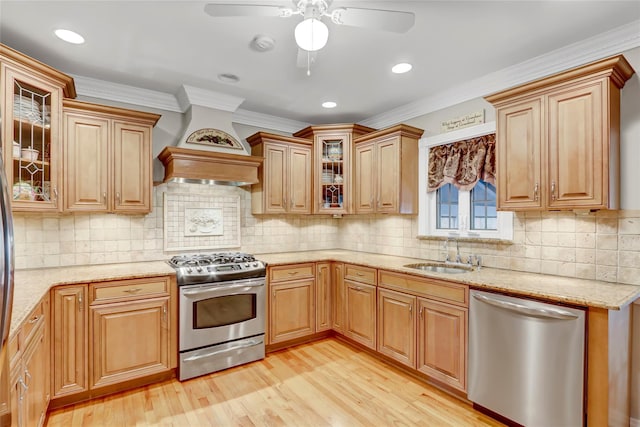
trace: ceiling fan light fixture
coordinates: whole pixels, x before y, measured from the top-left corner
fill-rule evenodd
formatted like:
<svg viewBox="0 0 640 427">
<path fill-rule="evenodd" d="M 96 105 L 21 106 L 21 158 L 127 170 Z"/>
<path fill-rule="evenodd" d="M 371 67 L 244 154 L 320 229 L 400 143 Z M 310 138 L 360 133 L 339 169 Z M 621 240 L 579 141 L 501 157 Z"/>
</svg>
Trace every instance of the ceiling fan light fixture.
<svg viewBox="0 0 640 427">
<path fill-rule="evenodd" d="M 326 101 L 322 103 L 322 107 L 328 109 L 335 108 L 337 105 L 337 103 L 333 101 Z"/>
<path fill-rule="evenodd" d="M 412 65 L 408 63 L 398 63 L 391 68 L 392 72 L 396 74 L 402 74 L 407 72 L 411 70 L 412 69 Z"/>
<path fill-rule="evenodd" d="M 62 29 L 58 29 L 53 32 L 57 37 L 66 42 L 73 44 L 83 44 L 85 41 L 84 37 L 77 33 L 70 30 Z"/>
<path fill-rule="evenodd" d="M 302 49 L 308 51 L 316 51 L 322 49 L 326 44 L 328 40 L 328 27 L 321 20 L 314 18 L 306 18 L 296 26 L 294 34 L 297 45 Z"/>
</svg>

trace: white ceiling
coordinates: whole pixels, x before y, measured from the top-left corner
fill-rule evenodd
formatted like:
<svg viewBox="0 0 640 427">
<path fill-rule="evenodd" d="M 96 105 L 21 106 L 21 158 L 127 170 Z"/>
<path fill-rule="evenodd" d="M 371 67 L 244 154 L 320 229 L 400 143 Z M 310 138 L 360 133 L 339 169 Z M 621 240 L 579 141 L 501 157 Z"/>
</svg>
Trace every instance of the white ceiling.
<svg viewBox="0 0 640 427">
<path fill-rule="evenodd" d="M 539 56 L 625 26 L 640 30 L 640 1 L 376 1 L 334 0 L 333 7 L 345 6 L 410 11 L 416 14 L 415 26 L 404 34 L 341 26 L 329 22 L 329 43 L 320 52 L 308 78 L 305 70 L 296 66 L 297 49 L 292 32 L 299 18 L 268 18 L 254 17 L 214 18 L 204 13 L 205 1 L 62 1 L 0 0 L 0 41 L 5 44 L 69 74 L 173 94 L 184 84 L 242 98 L 241 109 L 308 123 L 359 122 L 425 98 L 433 97 L 449 89 Z M 258 34 L 268 35 L 276 40 L 275 50 L 261 54 L 249 48 L 250 41 Z M 57 28 L 71 29 L 83 35 L 87 42 L 82 45 L 70 45 L 59 40 L 52 33 Z M 390 72 L 391 65 L 403 61 L 411 62 L 415 68 L 408 74 L 395 75 Z M 241 80 L 235 84 L 223 83 L 216 78 L 221 73 L 236 74 Z M 224 1 L 234 3 L 291 5 L 291 1 Z M 319 106 L 325 100 L 335 100 L 339 106 L 331 111 Z"/>
</svg>

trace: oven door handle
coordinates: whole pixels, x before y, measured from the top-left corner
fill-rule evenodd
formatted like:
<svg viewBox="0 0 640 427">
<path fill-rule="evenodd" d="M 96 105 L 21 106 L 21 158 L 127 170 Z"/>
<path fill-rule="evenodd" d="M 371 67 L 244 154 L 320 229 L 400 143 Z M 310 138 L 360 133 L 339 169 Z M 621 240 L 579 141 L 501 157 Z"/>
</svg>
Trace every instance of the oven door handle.
<svg viewBox="0 0 640 427">
<path fill-rule="evenodd" d="M 264 341 L 260 339 L 256 339 L 254 340 L 246 341 L 241 344 L 227 348 L 215 351 L 209 353 L 192 356 L 187 358 L 182 361 L 186 362 L 191 362 L 206 358 L 212 357 L 216 355 L 246 348 L 255 346 L 260 344 Z"/>
<path fill-rule="evenodd" d="M 217 285 L 204 288 L 199 288 L 196 290 L 183 290 L 181 295 L 188 296 L 196 296 L 205 294 L 210 293 L 226 293 L 231 290 L 247 289 L 264 286 L 264 282 L 260 281 L 258 282 L 250 283 L 246 283 L 231 285 L 222 285 L 224 286 Z"/>
</svg>

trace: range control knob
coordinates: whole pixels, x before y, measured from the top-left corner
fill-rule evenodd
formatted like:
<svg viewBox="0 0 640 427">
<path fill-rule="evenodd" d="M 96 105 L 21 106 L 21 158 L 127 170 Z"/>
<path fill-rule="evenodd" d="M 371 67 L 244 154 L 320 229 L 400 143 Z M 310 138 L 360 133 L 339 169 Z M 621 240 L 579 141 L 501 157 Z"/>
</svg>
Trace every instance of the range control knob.
<svg viewBox="0 0 640 427">
<path fill-rule="evenodd" d="M 248 268 L 250 265 L 249 263 L 245 263 L 244 266 Z"/>
<path fill-rule="evenodd" d="M 187 268 L 186 272 L 189 274 L 193 273 L 192 272 L 192 268 L 188 267 L 190 268 Z"/>
<path fill-rule="evenodd" d="M 202 272 L 202 267 L 198 266 L 197 268 L 196 266 L 196 271 L 198 272 Z"/>
<path fill-rule="evenodd" d="M 255 267 L 258 267 L 258 263 L 256 262 L 252 264 L 254 268 Z"/>
</svg>

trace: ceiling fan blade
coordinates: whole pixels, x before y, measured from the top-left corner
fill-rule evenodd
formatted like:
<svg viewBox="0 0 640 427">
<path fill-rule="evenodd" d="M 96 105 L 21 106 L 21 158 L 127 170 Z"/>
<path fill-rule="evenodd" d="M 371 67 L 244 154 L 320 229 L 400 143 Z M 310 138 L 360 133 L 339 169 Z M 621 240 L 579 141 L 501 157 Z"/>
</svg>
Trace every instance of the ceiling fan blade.
<svg viewBox="0 0 640 427">
<path fill-rule="evenodd" d="M 308 51 L 299 48 L 297 56 L 297 68 L 307 68 L 315 63 L 317 56 L 317 51 Z"/>
<path fill-rule="evenodd" d="M 335 9 L 331 14 L 331 18 L 334 23 L 344 25 L 382 30 L 392 32 L 403 33 L 412 28 L 415 22 L 415 16 L 412 12 L 372 9 L 346 7 Z"/>
<path fill-rule="evenodd" d="M 240 4 L 219 4 L 211 3 L 206 5 L 205 6 L 204 11 L 208 14 L 214 17 L 256 16 L 281 17 L 291 16 L 292 9 L 274 5 L 262 5 Z"/>
</svg>

